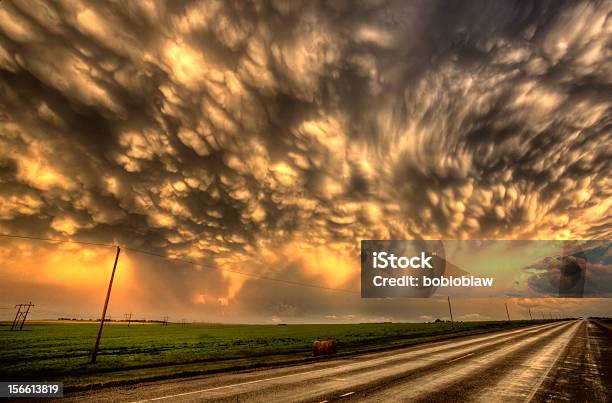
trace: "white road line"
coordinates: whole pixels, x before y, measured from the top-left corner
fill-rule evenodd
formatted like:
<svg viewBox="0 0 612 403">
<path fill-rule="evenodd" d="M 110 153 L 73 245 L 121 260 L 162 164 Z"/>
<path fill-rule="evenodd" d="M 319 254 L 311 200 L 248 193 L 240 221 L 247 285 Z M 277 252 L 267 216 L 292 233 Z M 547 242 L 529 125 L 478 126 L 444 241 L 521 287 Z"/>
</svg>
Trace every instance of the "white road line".
<svg viewBox="0 0 612 403">
<path fill-rule="evenodd" d="M 463 356 L 450 360 L 447 362 L 449 363 L 459 360 L 466 357 L 474 355 L 476 353 L 471 353 L 467 354 Z"/>
<path fill-rule="evenodd" d="M 273 380 L 287 378 L 301 375 L 314 373 L 324 371 L 329 369 L 327 368 L 323 368 L 317 370 L 302 372 L 291 374 L 273 377 L 251 381 L 227 385 L 218 387 L 210 388 L 187 392 L 171 395 L 148 399 L 132 402 L 133 403 L 141 403 L 145 402 L 156 401 L 178 397 L 207 392 L 225 389 L 240 386 L 259 383 L 268 381 Z"/>
<path fill-rule="evenodd" d="M 349 396 L 355 393 L 354 391 L 352 392 L 348 392 L 341 395 L 338 397 L 344 397 Z"/>
</svg>

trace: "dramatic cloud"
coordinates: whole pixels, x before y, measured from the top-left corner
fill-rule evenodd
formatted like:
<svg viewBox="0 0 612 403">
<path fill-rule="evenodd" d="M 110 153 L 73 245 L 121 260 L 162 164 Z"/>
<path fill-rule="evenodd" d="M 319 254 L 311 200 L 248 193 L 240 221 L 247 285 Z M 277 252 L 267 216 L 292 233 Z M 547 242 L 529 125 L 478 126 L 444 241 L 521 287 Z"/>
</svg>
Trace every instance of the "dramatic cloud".
<svg viewBox="0 0 612 403">
<path fill-rule="evenodd" d="M 357 290 L 359 239 L 459 238 L 520 239 L 604 239 L 612 236 L 612 61 L 612 4 L 608 2 L 497 2 L 395 1 L 157 2 L 1 1 L 0 7 L 0 232 L 118 244 L 197 261 L 206 266 Z M 180 267 L 131 254 L 133 282 L 158 282 L 149 296 L 163 288 L 176 299 L 235 312 L 234 318 L 302 315 L 383 317 L 390 304 L 358 302 L 357 296 L 344 303 L 337 294 L 265 282 L 226 272 Z M 6 284 L 18 284 L 21 277 L 52 269 L 51 258 L 65 252 L 43 249 L 38 264 L 14 254 L 21 248 L 42 247 L 24 242 L 3 242 L 4 253 L 13 256 L 0 270 Z"/>
</svg>

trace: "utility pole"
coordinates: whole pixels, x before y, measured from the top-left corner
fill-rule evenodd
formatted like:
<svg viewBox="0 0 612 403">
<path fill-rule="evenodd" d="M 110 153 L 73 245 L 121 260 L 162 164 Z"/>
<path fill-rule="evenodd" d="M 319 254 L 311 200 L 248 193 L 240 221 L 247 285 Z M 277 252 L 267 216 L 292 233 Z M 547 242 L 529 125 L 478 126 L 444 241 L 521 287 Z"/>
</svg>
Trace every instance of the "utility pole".
<svg viewBox="0 0 612 403">
<path fill-rule="evenodd" d="M 163 326 L 167 326 L 168 322 L 168 316 L 164 316 L 163 321 Z"/>
<path fill-rule="evenodd" d="M 15 308 L 18 308 L 18 310 L 15 317 L 10 330 L 22 330 L 26 319 L 29 312 L 30 308 L 34 306 L 30 301 L 28 304 L 21 304 L 15 305 Z"/>
<path fill-rule="evenodd" d="M 454 323 L 452 311 L 450 299 L 450 296 L 447 296 L 449 309 L 451 321 L 451 326 L 454 326 Z"/>
<path fill-rule="evenodd" d="M 128 323 L 128 329 L 130 326 L 132 314 L 131 312 L 129 313 L 124 314 L 124 317 L 125 319 Z"/>
<path fill-rule="evenodd" d="M 531 315 L 531 311 L 529 308 L 529 312 L 530 320 L 533 320 L 532 313 Z"/>
<path fill-rule="evenodd" d="M 11 327 L 11 331 L 14 330 L 16 324 L 18 319 L 21 315 L 21 309 L 23 305 L 24 304 L 18 304 L 20 305 L 15 305 L 16 308 L 18 308 L 18 310 L 16 314 L 13 322 Z"/>
<path fill-rule="evenodd" d="M 116 255 L 111 275 L 107 292 L 103 309 L 101 318 L 99 331 L 97 336 L 92 355 L 92 359 L 91 362 L 92 364 L 96 362 L 97 355 L 104 324 L 105 320 L 106 313 L 110 297 L 112 286 L 117 264 L 120 252 L 120 248 L 118 245 L 117 248 Z"/>
<path fill-rule="evenodd" d="M 508 321 L 510 321 L 509 313 L 508 310 L 507 303 L 505 303 L 506 312 L 507 312 Z"/>
<path fill-rule="evenodd" d="M 33 305 L 32 306 L 31 300 L 26 306 L 27 308 L 24 314 L 23 313 L 23 317 L 19 330 L 22 330 L 26 319 L 30 309 Z"/>
</svg>

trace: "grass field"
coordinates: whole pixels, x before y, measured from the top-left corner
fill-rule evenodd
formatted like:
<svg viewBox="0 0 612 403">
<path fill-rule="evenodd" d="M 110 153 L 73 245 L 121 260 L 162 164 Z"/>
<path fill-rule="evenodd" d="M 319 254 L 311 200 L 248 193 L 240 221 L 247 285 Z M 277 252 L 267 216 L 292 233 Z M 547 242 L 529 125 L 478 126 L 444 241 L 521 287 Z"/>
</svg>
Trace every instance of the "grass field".
<svg viewBox="0 0 612 403">
<path fill-rule="evenodd" d="M 286 362 L 297 362 L 311 360 L 311 346 L 314 339 L 338 339 L 340 355 L 375 349 L 405 345 L 454 336 L 524 326 L 535 322 L 515 321 L 511 322 L 457 322 L 452 328 L 450 323 L 414 323 L 283 325 L 173 324 L 166 326 L 159 324 L 133 324 L 129 328 L 124 324 L 112 324 L 105 326 L 97 365 L 89 364 L 89 358 L 98 328 L 96 323 L 70 323 L 50 322 L 28 323 L 22 332 L 9 331 L 9 326 L 0 324 L 0 380 L 63 380 L 68 387 L 171 377 L 233 369 L 249 368 Z"/>
</svg>

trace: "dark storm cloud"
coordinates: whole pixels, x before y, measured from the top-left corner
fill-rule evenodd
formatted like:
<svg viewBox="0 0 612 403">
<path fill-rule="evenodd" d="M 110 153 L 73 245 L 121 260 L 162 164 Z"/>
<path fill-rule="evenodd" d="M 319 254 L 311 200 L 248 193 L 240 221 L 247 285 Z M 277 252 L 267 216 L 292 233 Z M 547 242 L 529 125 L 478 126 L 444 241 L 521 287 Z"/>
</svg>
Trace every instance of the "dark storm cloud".
<svg viewBox="0 0 612 403">
<path fill-rule="evenodd" d="M 529 273 L 528 284 L 531 289 L 541 294 L 564 297 L 584 298 L 593 297 L 612 297 L 612 259 L 609 242 L 598 243 L 591 241 L 572 251 L 567 251 L 557 256 L 549 256 L 525 268 L 525 272 Z"/>
<path fill-rule="evenodd" d="M 357 244 L 361 238 L 603 238 L 611 236 L 610 192 L 612 68 L 610 61 L 611 7 L 608 2 L 405 2 L 401 1 L 323 2 L 65 2 L 5 1 L 0 4 L 0 229 L 5 232 L 123 243 L 228 268 L 238 267 L 327 282 L 315 261 L 283 271 L 268 263 L 280 257 L 292 261 L 321 253 L 323 259 L 357 261 Z M 222 277 L 217 278 L 219 298 L 251 298 L 250 282 L 232 292 Z M 345 270 L 334 264 L 335 287 L 354 278 L 359 265 L 347 263 Z"/>
</svg>

